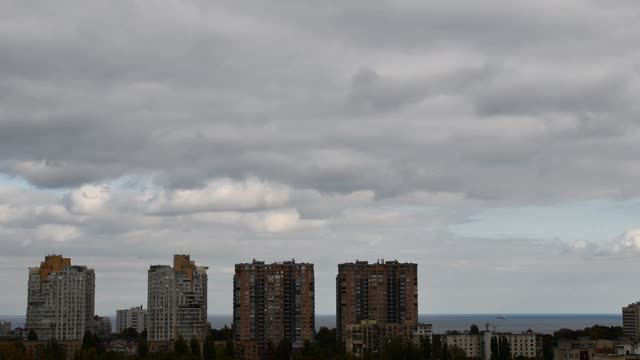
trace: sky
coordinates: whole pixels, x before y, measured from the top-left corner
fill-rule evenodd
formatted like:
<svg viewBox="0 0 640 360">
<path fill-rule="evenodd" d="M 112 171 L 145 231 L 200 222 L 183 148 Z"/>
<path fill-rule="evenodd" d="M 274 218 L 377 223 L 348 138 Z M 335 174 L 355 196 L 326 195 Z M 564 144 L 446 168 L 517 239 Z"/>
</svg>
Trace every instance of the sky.
<svg viewBox="0 0 640 360">
<path fill-rule="evenodd" d="M 469 313 L 617 313 L 623 305 L 640 299 L 637 273 L 640 269 L 640 104 L 640 4 L 634 0 L 567 0 L 563 1 L 461 0 L 246 1 L 144 0 L 37 2 L 0 1 L 0 315 L 25 314 L 28 268 L 39 264 L 47 254 L 60 253 L 96 270 L 96 313 L 113 315 L 116 309 L 146 304 L 147 268 L 153 264 L 171 264 L 173 253 L 190 253 L 197 264 L 209 266 L 209 314 L 231 314 L 233 265 L 241 262 L 294 260 L 315 263 L 316 314 L 334 314 L 336 264 L 358 260 L 394 259 L 419 263 L 419 311 L 426 314 Z"/>
</svg>

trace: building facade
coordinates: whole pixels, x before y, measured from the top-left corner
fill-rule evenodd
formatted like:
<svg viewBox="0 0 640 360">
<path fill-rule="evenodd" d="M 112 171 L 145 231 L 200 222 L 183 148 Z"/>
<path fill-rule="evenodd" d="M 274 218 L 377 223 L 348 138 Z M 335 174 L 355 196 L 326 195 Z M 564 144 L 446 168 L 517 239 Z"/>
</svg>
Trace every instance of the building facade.
<svg viewBox="0 0 640 360">
<path fill-rule="evenodd" d="M 269 344 L 276 346 L 283 340 L 289 341 L 293 347 L 302 347 L 305 341 L 312 341 L 315 334 L 315 298 L 314 265 L 307 263 L 296 263 L 295 260 L 269 264 L 254 259 L 252 263 L 236 264 L 234 279 L 234 308 L 233 312 L 234 330 L 234 339 L 237 345 L 239 356 L 246 359 L 250 359 L 260 355 Z"/>
<path fill-rule="evenodd" d="M 497 333 L 488 331 L 484 331 L 476 334 L 467 333 L 457 334 L 449 334 L 443 335 L 442 339 L 443 343 L 446 343 L 449 349 L 455 346 L 465 351 L 467 357 L 470 358 L 487 360 L 491 358 L 491 339 L 505 337 L 510 346 L 513 359 L 514 358 L 522 357 L 527 358 L 535 358 L 541 355 L 542 347 L 542 343 L 537 334 L 532 331 L 514 334 L 515 333 Z"/>
<path fill-rule="evenodd" d="M 379 324 L 374 320 L 364 320 L 357 324 L 351 324 L 346 326 L 345 333 L 345 349 L 346 353 L 356 358 L 365 358 L 370 354 L 374 354 L 383 351 L 387 342 L 392 339 L 397 338 L 401 339 L 406 343 L 411 343 L 417 348 L 421 347 L 421 343 L 426 337 L 432 342 L 432 326 L 429 324 Z"/>
<path fill-rule="evenodd" d="M 139 335 L 141 333 L 146 329 L 146 324 L 147 310 L 143 309 L 142 305 L 128 309 L 117 310 L 116 315 L 116 333 L 121 334 L 125 330 L 131 328 L 135 329 Z"/>
<path fill-rule="evenodd" d="M 29 269 L 28 291 L 28 299 L 26 325 L 27 330 L 34 330 L 40 340 L 56 339 L 61 341 L 72 340 L 82 340 L 85 330 L 92 330 L 95 304 L 95 271 L 84 266 L 72 266 L 70 258 L 64 258 L 59 255 L 51 255 L 46 257 L 39 267 L 33 267 Z"/>
<path fill-rule="evenodd" d="M 112 334 L 112 328 L 111 319 L 107 317 L 103 317 L 101 316 L 95 315 L 93 321 L 93 330 L 96 335 L 102 340 L 106 340 L 110 338 Z"/>
<path fill-rule="evenodd" d="M 10 335 L 12 329 L 11 324 L 11 322 L 7 321 L 0 321 L 0 336 L 6 336 Z"/>
<path fill-rule="evenodd" d="M 636 302 L 622 308 L 623 327 L 624 335 L 631 338 L 635 340 L 640 340 L 640 302 Z"/>
<path fill-rule="evenodd" d="M 174 262 L 173 267 L 162 265 L 152 265 L 148 272 L 148 287 L 147 322 L 148 340 L 156 342 L 171 342 L 181 337 L 187 340 L 195 337 L 202 342 L 207 334 L 207 272 L 208 267 L 196 266 L 195 262 L 190 260 L 190 255 L 174 255 Z"/>
<path fill-rule="evenodd" d="M 396 261 L 387 261 L 381 260 L 370 265 L 367 261 L 357 261 L 353 263 L 338 264 L 338 274 L 336 278 L 336 303 L 337 339 L 339 343 L 345 344 L 347 326 L 361 324 L 362 321 L 375 320 L 378 325 L 395 324 L 414 326 L 418 324 L 418 296 L 417 263 L 400 263 Z"/>
</svg>

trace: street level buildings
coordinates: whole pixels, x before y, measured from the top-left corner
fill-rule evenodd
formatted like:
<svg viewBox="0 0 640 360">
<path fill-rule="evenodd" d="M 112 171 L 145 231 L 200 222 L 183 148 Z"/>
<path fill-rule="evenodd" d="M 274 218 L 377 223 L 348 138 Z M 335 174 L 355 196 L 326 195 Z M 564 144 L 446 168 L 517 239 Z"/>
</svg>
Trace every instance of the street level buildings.
<svg viewBox="0 0 640 360">
<path fill-rule="evenodd" d="M 254 359 L 263 356 L 266 348 L 271 345 L 276 346 L 283 340 L 291 343 L 294 348 L 302 347 L 305 341 L 312 341 L 315 333 L 315 300 L 314 265 L 307 263 L 297 263 L 293 260 L 269 264 L 254 259 L 251 263 L 236 264 L 234 279 L 234 303 L 233 314 L 234 334 L 237 356 L 243 359 Z"/>
<path fill-rule="evenodd" d="M 143 309 L 142 305 L 128 309 L 117 310 L 116 315 L 116 333 L 120 334 L 125 330 L 131 328 L 135 329 L 139 335 L 141 333 L 146 329 L 146 324 L 147 310 Z"/>
<path fill-rule="evenodd" d="M 449 349 L 455 346 L 465 351 L 467 357 L 471 358 L 487 360 L 491 358 L 491 342 L 492 338 L 506 338 L 510 346 L 512 355 L 515 358 L 523 357 L 526 358 L 535 358 L 541 354 L 542 348 L 542 343 L 537 334 L 530 330 L 522 333 L 500 333 L 485 331 L 476 334 L 468 333 L 444 334 L 442 338 L 443 343 L 446 343 Z"/>
<path fill-rule="evenodd" d="M 376 320 L 364 320 L 357 324 L 351 324 L 346 326 L 345 335 L 345 349 L 346 353 L 356 358 L 367 358 L 368 355 L 382 352 L 384 350 L 386 343 L 392 339 L 401 339 L 405 344 L 412 343 L 416 349 L 420 348 L 422 342 L 428 338 L 430 343 L 432 340 L 432 326 L 428 324 L 377 324 Z"/>
<path fill-rule="evenodd" d="M 636 302 L 622 308 L 622 313 L 623 327 L 624 335 L 631 338 L 635 340 L 640 340 L 640 302 Z"/>
<path fill-rule="evenodd" d="M 384 326 L 391 324 L 414 326 L 418 325 L 418 293 L 417 264 L 413 263 L 401 263 L 397 261 L 388 261 L 381 260 L 371 264 L 367 261 L 357 261 L 353 263 L 338 264 L 338 274 L 336 278 L 336 303 L 337 339 L 343 346 L 346 342 L 346 330 L 349 325 L 361 325 L 363 321 L 376 320 L 376 326 Z"/>
<path fill-rule="evenodd" d="M 84 266 L 77 266 L 71 265 L 71 260 L 60 255 L 48 255 L 40 266 L 29 268 L 27 313 L 26 322 L 26 329 L 35 331 L 40 340 L 56 339 L 60 341 L 73 340 L 81 340 L 86 330 L 92 330 L 95 304 L 95 271 Z"/>
<path fill-rule="evenodd" d="M 148 271 L 148 288 L 147 321 L 148 341 L 153 342 L 172 342 L 181 337 L 187 340 L 197 338 L 202 342 L 206 336 L 207 328 L 207 271 L 208 267 L 198 266 L 191 260 L 189 255 L 179 254 L 174 256 L 173 267 L 165 265 L 152 265 Z"/>
</svg>

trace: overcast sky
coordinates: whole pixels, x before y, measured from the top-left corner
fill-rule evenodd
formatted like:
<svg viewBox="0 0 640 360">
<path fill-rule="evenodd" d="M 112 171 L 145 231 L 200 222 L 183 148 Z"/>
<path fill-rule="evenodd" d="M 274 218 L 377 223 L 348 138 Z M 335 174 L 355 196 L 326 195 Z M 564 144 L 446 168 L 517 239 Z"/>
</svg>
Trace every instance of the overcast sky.
<svg viewBox="0 0 640 360">
<path fill-rule="evenodd" d="M 272 261 L 291 260 L 315 263 L 317 314 L 335 313 L 335 278 L 338 262 L 385 258 L 419 263 L 420 313 L 616 313 L 622 305 L 640 299 L 640 104 L 640 5 L 636 0 L 300 1 L 132 1 L 4 1 L 0 6 L 0 314 L 25 314 L 28 267 L 38 265 L 47 253 L 64 253 L 75 264 L 92 266 L 96 272 L 96 311 L 101 314 L 145 303 L 147 270 L 150 264 L 170 264 L 175 252 L 191 253 L 197 264 L 209 266 L 209 314 L 231 314 L 233 264 L 257 259 Z"/>
</svg>

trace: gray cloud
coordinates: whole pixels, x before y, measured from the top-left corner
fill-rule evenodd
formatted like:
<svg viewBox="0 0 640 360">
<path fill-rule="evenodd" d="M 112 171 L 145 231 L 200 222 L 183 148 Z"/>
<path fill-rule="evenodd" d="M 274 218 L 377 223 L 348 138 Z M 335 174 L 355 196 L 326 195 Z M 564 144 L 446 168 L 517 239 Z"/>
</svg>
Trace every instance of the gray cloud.
<svg viewBox="0 0 640 360">
<path fill-rule="evenodd" d="M 636 2 L 569 1 L 517 3 L 506 0 L 446 2 L 359 1 L 325 4 L 301 1 L 247 3 L 177 0 L 158 4 L 151 2 L 75 2 L 71 4 L 8 2 L 0 4 L 0 226 L 2 284 L 21 287 L 14 297 L 0 300 L 0 313 L 23 311 L 22 295 L 24 272 L 45 253 L 63 250 L 82 263 L 94 264 L 102 277 L 100 312 L 143 301 L 144 293 L 120 299 L 107 296 L 128 272 L 136 274 L 133 282 L 143 288 L 145 264 L 168 262 L 172 251 L 190 250 L 198 261 L 212 266 L 212 312 L 228 312 L 229 299 L 225 291 L 232 263 L 260 256 L 270 260 L 294 257 L 317 263 L 319 294 L 327 294 L 318 311 L 332 312 L 332 279 L 337 261 L 388 256 L 420 262 L 424 289 L 466 299 L 450 282 L 472 286 L 481 277 L 512 283 L 509 273 L 537 283 L 553 272 L 563 275 L 549 284 L 548 295 L 578 277 L 571 265 L 595 276 L 605 265 L 592 265 L 592 252 L 566 251 L 567 245 L 529 240 L 460 239 L 451 234 L 448 227 L 466 221 L 474 212 L 487 207 L 546 205 L 592 199 L 632 199 L 640 194 L 640 167 L 635 153 L 640 136 L 636 99 L 640 93 L 639 58 L 634 45 L 640 32 Z M 444 297 L 423 300 L 422 311 L 450 312 L 516 308 L 514 303 L 498 303 L 479 288 L 479 308 L 473 310 Z M 584 312 L 598 308 L 598 304 L 584 304 Z M 603 312 L 618 307 L 605 303 Z M 510 252 L 510 260 L 495 255 Z"/>
</svg>

